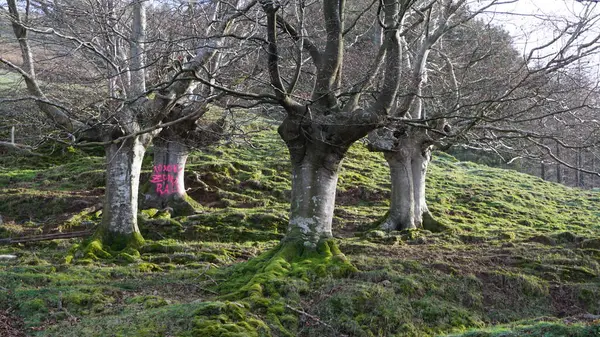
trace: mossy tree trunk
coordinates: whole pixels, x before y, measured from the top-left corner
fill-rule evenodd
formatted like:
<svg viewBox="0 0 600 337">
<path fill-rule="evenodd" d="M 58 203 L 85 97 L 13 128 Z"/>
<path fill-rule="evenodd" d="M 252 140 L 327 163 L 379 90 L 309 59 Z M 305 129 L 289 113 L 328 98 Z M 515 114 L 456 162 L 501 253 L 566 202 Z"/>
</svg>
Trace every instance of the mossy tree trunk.
<svg viewBox="0 0 600 337">
<path fill-rule="evenodd" d="M 374 128 L 376 118 L 373 114 L 364 112 L 351 114 L 332 114 L 321 120 L 305 121 L 290 116 L 283 121 L 278 130 L 279 134 L 285 142 L 289 150 L 292 169 L 292 186 L 290 216 L 288 229 L 284 242 L 299 242 L 307 248 L 316 248 L 319 243 L 332 237 L 332 227 L 339 168 L 346 153 L 352 143 L 366 135 L 370 129 Z M 348 125 L 354 125 L 351 129 Z"/>
<path fill-rule="evenodd" d="M 431 154 L 434 144 L 442 138 L 444 133 L 449 132 L 449 127 L 443 119 L 437 123 L 435 132 L 428 131 L 427 128 L 415 127 L 410 127 L 400 124 L 387 128 L 378 129 L 369 133 L 369 148 L 373 151 L 383 152 L 390 168 L 391 192 L 390 208 L 385 219 L 380 226 L 385 230 L 401 230 L 418 228 L 422 227 L 436 231 L 441 229 L 442 225 L 434 219 L 429 210 L 426 200 L 426 183 L 427 169 L 431 159 Z"/>
<path fill-rule="evenodd" d="M 110 246 L 115 250 L 120 250 L 129 245 L 138 245 L 143 242 L 137 223 L 138 199 L 138 191 L 142 162 L 146 147 L 145 137 L 137 136 L 120 143 L 107 145 L 105 149 L 107 161 L 106 172 L 106 187 L 102 223 L 97 235 L 100 235 L 104 244 Z"/>
</svg>

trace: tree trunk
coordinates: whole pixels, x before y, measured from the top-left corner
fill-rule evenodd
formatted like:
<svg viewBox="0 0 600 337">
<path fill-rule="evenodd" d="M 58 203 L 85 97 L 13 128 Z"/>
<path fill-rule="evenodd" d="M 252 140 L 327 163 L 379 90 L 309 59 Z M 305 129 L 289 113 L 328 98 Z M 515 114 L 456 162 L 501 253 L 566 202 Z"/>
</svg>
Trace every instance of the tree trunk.
<svg viewBox="0 0 600 337">
<path fill-rule="evenodd" d="M 415 151 L 412 161 L 412 165 L 415 207 L 415 227 L 423 227 L 424 216 L 429 214 L 429 210 L 426 201 L 425 196 L 426 196 L 425 192 L 427 168 L 431 158 L 431 149 L 429 148 L 422 151 Z"/>
<path fill-rule="evenodd" d="M 184 144 L 174 141 L 167 141 L 156 139 L 154 146 L 154 161 L 150 180 L 144 191 L 144 199 L 142 203 L 142 208 L 156 208 L 163 209 L 169 206 L 172 210 L 172 214 L 180 216 L 193 214 L 195 210 L 194 206 L 186 192 L 184 180 L 185 166 L 189 152 L 189 148 Z"/>
<path fill-rule="evenodd" d="M 595 172 L 596 172 L 596 157 L 594 153 L 592 153 L 592 171 Z M 595 175 L 592 175 L 591 183 L 591 187 L 592 189 L 596 187 L 596 185 L 597 175 L 593 174 Z"/>
<path fill-rule="evenodd" d="M 332 150 L 308 147 L 303 160 L 299 162 L 292 161 L 292 183 L 291 206 L 289 225 L 285 241 L 302 241 L 305 247 L 316 248 L 319 242 L 332 237 L 332 224 L 336 193 L 336 188 L 338 177 L 338 169 L 342 159 Z"/>
<path fill-rule="evenodd" d="M 410 146 L 397 151 L 389 152 L 385 152 L 385 158 L 390 168 L 390 172 L 392 188 L 391 194 L 390 207 L 387 217 L 380 227 L 385 230 L 401 230 L 418 228 L 423 227 L 424 223 L 428 221 L 434 226 L 438 223 L 433 218 L 429 212 L 425 197 L 426 178 L 427 168 L 431 158 L 431 149 L 429 148 L 422 150 L 420 146 Z"/>
<path fill-rule="evenodd" d="M 577 148 L 577 186 L 581 188 L 584 188 L 584 174 L 579 170 L 584 168 L 584 160 L 582 150 L 580 147 L 578 150 Z"/>
<path fill-rule="evenodd" d="M 321 117 L 319 122 L 303 120 L 305 114 L 310 114 L 310 110 L 301 111 L 306 107 L 298 105 L 288 109 L 296 111 L 288 116 L 279 126 L 278 133 L 285 143 L 289 151 L 292 170 L 292 185 L 290 218 L 287 234 L 283 241 L 288 242 L 297 241 L 307 248 L 315 249 L 326 240 L 332 237 L 332 226 L 339 167 L 350 146 L 359 139 L 365 136 L 375 127 L 376 115 L 365 111 L 355 112 L 351 114 L 341 113 L 330 113 Z"/>
<path fill-rule="evenodd" d="M 562 176 L 562 169 L 561 164 L 557 162 L 556 165 L 556 175 L 557 183 L 562 184 L 563 181 Z M 558 142 L 556 145 L 556 157 L 560 159 L 560 148 Z"/>
<path fill-rule="evenodd" d="M 101 229 L 97 232 L 102 238 L 103 244 L 110 247 L 114 250 L 121 250 L 128 246 L 137 246 L 143 242 L 137 222 L 139 180 L 142 162 L 146 147 L 139 137 L 133 137 L 121 143 L 108 145 L 105 149 L 107 162 L 106 173 L 106 188 Z"/>
<path fill-rule="evenodd" d="M 415 195 L 414 176 L 412 170 L 413 167 L 410 153 L 406 151 L 385 152 L 385 158 L 390 168 L 391 184 L 391 192 L 390 207 L 387 218 L 381 225 L 382 229 L 387 230 L 407 229 L 416 228 L 415 220 Z"/>
<path fill-rule="evenodd" d="M 546 180 L 546 166 L 544 161 L 542 160 L 540 164 L 540 175 L 542 180 Z"/>
</svg>

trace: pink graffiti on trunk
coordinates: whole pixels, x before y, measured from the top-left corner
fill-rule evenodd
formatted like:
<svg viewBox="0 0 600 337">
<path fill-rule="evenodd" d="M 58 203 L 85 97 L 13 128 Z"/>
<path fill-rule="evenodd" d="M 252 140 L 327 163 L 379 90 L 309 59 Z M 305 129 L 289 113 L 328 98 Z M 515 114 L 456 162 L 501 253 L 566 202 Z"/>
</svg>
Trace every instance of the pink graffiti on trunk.
<svg viewBox="0 0 600 337">
<path fill-rule="evenodd" d="M 155 184 L 155 189 L 156 193 L 160 196 L 173 194 L 178 192 L 177 187 L 177 176 L 179 169 L 177 164 L 161 165 L 155 165 L 153 168 L 153 174 L 150 181 L 151 183 Z"/>
</svg>

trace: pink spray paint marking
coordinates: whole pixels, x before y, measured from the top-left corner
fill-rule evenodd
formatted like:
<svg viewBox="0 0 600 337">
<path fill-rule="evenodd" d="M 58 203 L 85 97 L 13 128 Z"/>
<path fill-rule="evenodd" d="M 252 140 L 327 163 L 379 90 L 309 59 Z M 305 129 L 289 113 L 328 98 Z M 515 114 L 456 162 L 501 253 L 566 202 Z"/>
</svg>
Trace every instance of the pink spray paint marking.
<svg viewBox="0 0 600 337">
<path fill-rule="evenodd" d="M 174 194 L 172 193 L 177 193 L 177 175 L 179 170 L 178 165 L 174 164 L 164 165 L 155 165 L 153 168 L 153 174 L 150 181 L 151 183 L 155 184 L 155 189 L 156 193 L 160 196 Z"/>
</svg>

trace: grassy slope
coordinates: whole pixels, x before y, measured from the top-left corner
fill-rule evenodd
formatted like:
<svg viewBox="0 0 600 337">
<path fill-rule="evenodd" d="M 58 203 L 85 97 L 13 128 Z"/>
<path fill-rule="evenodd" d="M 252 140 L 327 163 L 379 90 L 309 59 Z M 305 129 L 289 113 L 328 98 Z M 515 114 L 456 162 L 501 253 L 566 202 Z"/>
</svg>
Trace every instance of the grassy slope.
<svg viewBox="0 0 600 337">
<path fill-rule="evenodd" d="M 385 213 L 389 187 L 386 168 L 380 155 L 368 152 L 360 145 L 353 147 L 341 171 L 334 229 L 340 248 L 359 271 L 336 275 L 304 272 L 302 264 L 288 266 L 294 272 L 278 274 L 263 286 L 273 293 L 251 300 L 231 295 L 232 287 L 243 283 L 245 265 L 233 264 L 247 260 L 276 245 L 285 231 L 290 183 L 286 151 L 273 131 L 258 131 L 252 142 L 222 146 L 207 153 L 196 153 L 190 158 L 187 181 L 190 192 L 204 207 L 198 215 L 168 220 L 143 215 L 141 227 L 149 241 L 133 264 L 123 258 L 101 263 L 77 258 L 68 266 L 63 260 L 75 240 L 0 248 L 0 254 L 16 253 L 18 261 L 0 261 L 0 309 L 13 308 L 25 321 L 29 333 L 44 336 L 206 336 L 211 335 L 250 336 L 270 331 L 276 335 L 325 336 L 420 336 L 454 334 L 473 336 L 576 336 L 600 335 L 593 314 L 600 314 L 599 270 L 600 248 L 600 193 L 570 189 L 519 173 L 462 162 L 438 153 L 431 167 L 428 194 L 430 209 L 450 229 L 439 233 L 420 231 L 387 234 L 370 228 Z M 98 158 L 73 158 L 65 164 L 44 169 L 23 161 L 18 169 L 11 161 L 0 162 L 0 212 L 5 220 L 2 236 L 53 230 L 73 213 L 82 210 L 81 216 L 73 218 L 73 226 L 83 219 L 88 226 L 99 220 L 91 206 L 102 192 L 102 160 Z M 250 264 L 260 264 L 263 256 Z M 475 328 L 485 329 L 466 333 Z"/>
</svg>

